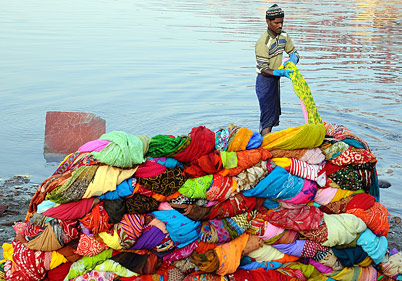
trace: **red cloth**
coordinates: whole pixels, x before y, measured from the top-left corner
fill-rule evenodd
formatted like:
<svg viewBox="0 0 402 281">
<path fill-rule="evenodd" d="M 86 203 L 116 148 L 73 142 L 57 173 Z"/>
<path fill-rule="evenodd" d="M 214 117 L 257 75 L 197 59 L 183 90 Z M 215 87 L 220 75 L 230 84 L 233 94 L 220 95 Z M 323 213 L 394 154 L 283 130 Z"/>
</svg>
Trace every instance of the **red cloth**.
<svg viewBox="0 0 402 281">
<path fill-rule="evenodd" d="M 111 227 L 114 226 L 107 221 L 109 221 L 109 217 L 103 206 L 103 202 L 101 202 L 95 206 L 86 216 L 78 220 L 83 223 L 82 224 L 94 234 L 95 234 L 106 231 Z"/>
<path fill-rule="evenodd" d="M 156 162 L 147 160 L 147 161 L 140 165 L 136 171 L 135 173 L 135 177 L 142 178 L 152 178 L 164 173 L 166 170 L 166 166 L 163 165 Z"/>
<path fill-rule="evenodd" d="M 372 207 L 376 201 L 374 196 L 371 195 L 366 193 L 360 193 L 353 196 L 353 197 L 347 205 L 346 207 L 346 211 L 353 209 L 359 208 L 360 209 L 366 210 Z"/>
<path fill-rule="evenodd" d="M 46 277 L 45 281 L 63 281 L 64 279 L 67 275 L 72 264 L 71 262 L 70 262 L 59 265 L 58 267 L 57 267 L 47 272 L 47 279 Z"/>
<path fill-rule="evenodd" d="M 213 181 L 211 187 L 207 190 L 206 195 L 206 199 L 209 201 L 216 201 L 223 202 L 229 198 L 232 194 L 233 186 L 233 177 L 226 177 L 218 174 L 214 174 L 213 177 Z"/>
<path fill-rule="evenodd" d="M 215 146 L 215 133 L 207 128 L 203 126 L 194 127 L 189 134 L 191 141 L 188 147 L 183 151 L 173 156 L 177 160 L 181 162 L 190 162 L 201 157 L 202 156 L 207 154 L 214 150 Z"/>
<path fill-rule="evenodd" d="M 268 221 L 275 226 L 290 230 L 300 231 L 313 230 L 318 228 L 323 218 L 323 212 L 319 208 L 312 206 L 305 206 L 295 209 L 284 209 L 277 211 L 268 214 Z"/>
<path fill-rule="evenodd" d="M 24 246 L 24 244 L 19 241 L 15 239 L 12 242 L 13 249 L 14 248 L 12 257 L 14 261 L 13 270 L 11 270 L 11 260 L 7 260 L 6 264 L 4 265 L 5 275 L 5 280 L 22 281 L 36 281 L 43 280 L 46 275 L 46 259 L 49 263 L 47 266 L 51 265 L 50 264 L 51 252 L 36 251 L 28 248 Z"/>
<path fill-rule="evenodd" d="M 221 156 L 219 151 L 215 150 L 205 155 L 204 155 L 197 159 L 191 162 L 189 166 L 184 169 L 184 175 L 189 178 L 194 178 L 199 177 L 210 174 L 215 174 L 221 170 L 223 169 L 223 165 Z"/>
<path fill-rule="evenodd" d="M 81 218 L 85 216 L 91 209 L 93 202 L 95 198 L 89 198 L 87 199 L 82 199 L 78 201 L 61 204 L 59 206 L 51 208 L 43 213 L 43 215 L 53 218 L 57 219 L 66 220 L 71 220 Z"/>
<path fill-rule="evenodd" d="M 226 218 L 235 216 L 249 211 L 255 208 L 259 208 L 264 202 L 264 198 L 249 197 L 245 197 L 243 194 L 239 193 L 225 201 L 214 206 L 211 211 L 209 216 L 209 220 L 216 219 Z"/>
</svg>

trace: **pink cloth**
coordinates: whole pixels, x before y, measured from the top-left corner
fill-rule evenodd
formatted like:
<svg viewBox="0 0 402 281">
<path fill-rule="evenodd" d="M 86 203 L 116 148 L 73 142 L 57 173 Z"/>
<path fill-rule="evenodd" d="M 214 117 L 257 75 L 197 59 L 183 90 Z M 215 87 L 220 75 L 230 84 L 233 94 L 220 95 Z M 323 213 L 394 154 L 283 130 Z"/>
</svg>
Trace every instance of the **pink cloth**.
<svg viewBox="0 0 402 281">
<path fill-rule="evenodd" d="M 300 101 L 303 113 L 305 124 L 308 124 L 308 116 L 307 112 L 306 107 L 302 100 L 300 98 Z"/>
<path fill-rule="evenodd" d="M 60 205 L 49 209 L 44 212 L 43 211 L 43 215 L 57 219 L 66 220 L 71 220 L 78 219 L 83 217 L 88 213 L 90 212 L 93 202 L 96 198 L 90 198 L 86 199 L 82 199 L 78 201 L 61 204 Z"/>
<path fill-rule="evenodd" d="M 325 205 L 329 204 L 334 197 L 338 189 L 336 188 L 327 188 L 323 189 L 318 189 L 314 201 L 319 204 L 321 205 Z"/>
<path fill-rule="evenodd" d="M 293 204 L 306 204 L 313 201 L 316 195 L 317 191 L 317 184 L 313 181 L 311 181 L 306 179 L 305 178 L 303 187 L 301 191 L 294 197 L 288 200 L 282 200 L 285 202 Z"/>
<path fill-rule="evenodd" d="M 333 270 L 332 268 L 322 264 L 312 259 L 310 259 L 309 262 L 309 264 L 313 265 L 316 269 L 322 273 L 327 274 L 327 273 L 331 273 Z"/>
<path fill-rule="evenodd" d="M 86 143 L 79 148 L 78 151 L 83 152 L 89 152 L 96 151 L 98 152 L 105 148 L 110 142 L 111 141 L 105 140 L 94 140 Z"/>
<path fill-rule="evenodd" d="M 161 202 L 158 207 L 159 212 L 160 211 L 167 210 L 173 210 L 173 209 L 169 203 L 165 202 Z"/>
<path fill-rule="evenodd" d="M 286 230 L 283 228 L 275 226 L 268 222 L 265 231 L 264 235 L 260 236 L 258 236 L 264 240 L 268 240 L 284 232 Z"/>
<path fill-rule="evenodd" d="M 142 178 L 152 178 L 158 176 L 162 174 L 166 171 L 166 166 L 165 166 L 154 161 L 150 161 L 148 160 L 139 166 L 135 173 L 135 177 Z"/>
</svg>

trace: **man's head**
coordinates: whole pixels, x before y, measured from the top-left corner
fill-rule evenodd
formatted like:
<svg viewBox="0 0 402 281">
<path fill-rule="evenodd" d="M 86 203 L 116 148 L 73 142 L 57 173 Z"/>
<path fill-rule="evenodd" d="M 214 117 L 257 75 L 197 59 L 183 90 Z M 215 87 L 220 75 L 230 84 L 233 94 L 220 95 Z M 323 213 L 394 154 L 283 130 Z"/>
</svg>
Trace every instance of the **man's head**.
<svg viewBox="0 0 402 281">
<path fill-rule="evenodd" d="M 275 34 L 276 35 L 280 34 L 282 30 L 283 23 L 284 17 L 284 13 L 282 9 L 276 4 L 273 4 L 266 12 L 266 21 L 268 25 L 269 30 Z"/>
</svg>

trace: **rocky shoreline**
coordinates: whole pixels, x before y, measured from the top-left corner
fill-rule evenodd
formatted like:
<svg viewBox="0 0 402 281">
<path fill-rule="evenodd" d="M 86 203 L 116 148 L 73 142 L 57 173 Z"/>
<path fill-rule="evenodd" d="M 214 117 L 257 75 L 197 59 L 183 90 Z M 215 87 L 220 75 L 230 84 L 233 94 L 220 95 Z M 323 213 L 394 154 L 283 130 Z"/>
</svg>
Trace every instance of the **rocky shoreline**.
<svg viewBox="0 0 402 281">
<path fill-rule="evenodd" d="M 0 246 L 4 243 L 10 243 L 15 236 L 15 233 L 13 228 L 14 222 L 20 222 L 24 221 L 31 198 L 35 193 L 39 186 L 39 184 L 34 184 L 30 182 L 30 175 L 21 175 L 19 176 L 14 176 L 8 179 L 4 179 L 0 181 Z M 402 251 L 402 225 L 401 218 L 396 216 L 391 216 L 391 227 L 387 237 L 390 249 L 396 248 L 398 251 Z M 2 259 L 2 248 L 0 248 L 0 259 Z"/>
</svg>

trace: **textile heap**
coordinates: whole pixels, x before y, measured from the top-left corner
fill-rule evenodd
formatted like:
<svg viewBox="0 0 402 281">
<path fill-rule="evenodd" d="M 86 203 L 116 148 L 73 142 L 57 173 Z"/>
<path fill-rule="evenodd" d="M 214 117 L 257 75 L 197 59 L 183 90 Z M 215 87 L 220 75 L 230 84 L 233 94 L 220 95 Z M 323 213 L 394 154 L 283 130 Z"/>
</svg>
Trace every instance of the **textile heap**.
<svg viewBox="0 0 402 281">
<path fill-rule="evenodd" d="M 366 142 L 344 126 L 321 121 L 306 85 L 300 86 L 294 76 L 294 84 L 310 112 L 307 124 L 262 136 L 245 127 L 232 125 L 213 131 L 203 126 L 194 127 L 189 134 L 180 136 L 162 135 L 150 137 L 114 131 L 84 145 L 64 159 L 53 174 L 42 183 L 32 198 L 25 221 L 14 225 L 16 235 L 12 243 L 3 243 L 4 260 L 0 264 L 0 280 L 36 281 L 41 280 L 136 280 L 186 281 L 197 280 L 303 280 L 321 281 L 328 280 L 402 280 L 401 268 L 402 252 L 388 248 L 387 235 L 390 228 L 390 214 L 381 203 L 376 168 L 377 160 Z"/>
</svg>

